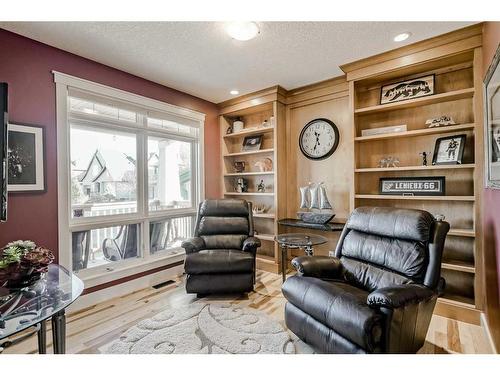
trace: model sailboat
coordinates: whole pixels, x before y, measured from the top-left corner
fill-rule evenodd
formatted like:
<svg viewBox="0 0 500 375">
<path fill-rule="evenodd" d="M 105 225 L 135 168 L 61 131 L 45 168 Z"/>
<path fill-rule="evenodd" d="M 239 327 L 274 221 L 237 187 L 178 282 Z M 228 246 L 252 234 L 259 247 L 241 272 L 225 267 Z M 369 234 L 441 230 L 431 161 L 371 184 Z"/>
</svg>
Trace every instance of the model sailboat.
<svg viewBox="0 0 500 375">
<path fill-rule="evenodd" d="M 297 212 L 298 218 L 304 222 L 320 224 L 326 224 L 335 216 L 332 210 L 332 206 L 329 201 L 324 183 L 322 182 L 316 184 L 310 182 L 308 186 L 300 187 L 301 198 L 300 209 L 307 209 L 310 211 L 301 211 Z"/>
</svg>

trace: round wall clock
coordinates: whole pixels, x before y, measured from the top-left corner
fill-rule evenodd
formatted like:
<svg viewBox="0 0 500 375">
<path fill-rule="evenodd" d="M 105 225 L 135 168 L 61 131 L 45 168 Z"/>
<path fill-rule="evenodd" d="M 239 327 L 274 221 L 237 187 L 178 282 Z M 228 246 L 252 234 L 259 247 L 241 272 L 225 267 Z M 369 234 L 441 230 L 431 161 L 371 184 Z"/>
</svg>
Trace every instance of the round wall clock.
<svg viewBox="0 0 500 375">
<path fill-rule="evenodd" d="M 299 145 L 302 152 L 307 158 L 314 160 L 319 160 L 324 159 L 333 154 L 337 147 L 339 142 L 339 132 L 337 126 L 330 120 L 323 118 L 315 119 L 306 124 L 299 136 Z"/>
</svg>

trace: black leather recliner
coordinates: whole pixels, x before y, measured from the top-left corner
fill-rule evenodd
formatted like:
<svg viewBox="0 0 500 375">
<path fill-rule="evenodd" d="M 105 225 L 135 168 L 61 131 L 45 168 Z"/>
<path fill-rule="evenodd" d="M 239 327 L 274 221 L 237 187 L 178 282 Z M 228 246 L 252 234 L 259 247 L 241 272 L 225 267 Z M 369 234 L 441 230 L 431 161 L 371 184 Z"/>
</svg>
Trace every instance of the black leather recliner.
<svg viewBox="0 0 500 375">
<path fill-rule="evenodd" d="M 260 240 L 254 237 L 252 206 L 251 202 L 235 199 L 222 199 L 220 200 L 206 200 L 200 204 L 197 219 L 194 237 L 185 241 L 180 245 L 186 250 L 185 271 L 187 275 L 186 284 L 187 292 L 201 295 L 217 293 L 243 293 L 252 291 L 255 281 L 255 261 L 257 248 L 261 245 Z"/>
<path fill-rule="evenodd" d="M 292 263 L 299 274 L 287 279 L 282 288 L 287 301 L 285 309 L 285 321 L 288 328 L 304 341 L 323 353 L 415 353 L 423 346 L 437 298 L 444 287 L 444 281 L 440 276 L 442 254 L 449 224 L 443 221 L 437 221 L 427 211 L 391 208 L 360 207 L 352 213 L 342 233 L 335 251 L 335 257 L 320 256 L 295 258 Z"/>
</svg>

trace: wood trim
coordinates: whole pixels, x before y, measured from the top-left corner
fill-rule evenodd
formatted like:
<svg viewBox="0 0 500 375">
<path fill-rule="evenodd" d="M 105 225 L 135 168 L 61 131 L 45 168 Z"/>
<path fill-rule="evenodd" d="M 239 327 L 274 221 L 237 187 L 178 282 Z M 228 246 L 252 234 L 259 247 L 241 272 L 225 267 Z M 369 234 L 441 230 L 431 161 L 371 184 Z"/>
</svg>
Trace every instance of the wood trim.
<svg viewBox="0 0 500 375">
<path fill-rule="evenodd" d="M 476 325 L 480 325 L 480 316 L 481 312 L 474 308 L 465 306 L 461 306 L 455 303 L 449 303 L 445 301 L 438 299 L 433 313 L 441 316 L 457 320 Z"/>
<path fill-rule="evenodd" d="M 163 266 L 148 270 L 132 275 L 124 277 L 105 283 L 84 289 L 82 295 L 90 294 L 91 293 L 104 289 L 120 284 L 151 274 L 166 270 L 184 264 L 184 260 L 169 264 Z"/>
<path fill-rule="evenodd" d="M 485 280 L 483 252 L 484 251 L 483 232 L 483 221 L 482 214 L 483 204 L 482 200 L 484 188 L 484 151 L 485 147 L 484 142 L 484 123 L 483 114 L 484 108 L 482 87 L 483 89 L 482 61 L 483 63 L 482 47 L 474 49 L 473 72 L 474 86 L 476 91 L 473 100 L 473 105 L 475 128 L 474 139 L 475 143 L 474 148 L 475 157 L 475 162 L 478 167 L 474 171 L 474 183 L 475 202 L 474 211 L 476 236 L 474 254 L 476 269 L 476 276 L 474 281 L 475 301 L 477 308 L 484 311 L 486 303 Z"/>
<path fill-rule="evenodd" d="M 392 50 L 352 62 L 341 65 L 340 68 L 347 74 L 367 67 L 387 61 L 418 53 L 427 50 L 448 44 L 482 34 L 483 23 L 480 23 L 444 34 Z"/>
<path fill-rule="evenodd" d="M 241 108 L 252 107 L 261 104 L 274 101 L 285 102 L 285 98 L 287 94 L 287 90 L 278 85 L 247 94 L 231 99 L 221 102 L 217 104 L 220 110 L 220 114 L 224 114 L 228 113 L 233 112 Z"/>
<path fill-rule="evenodd" d="M 319 98 L 328 96 L 327 100 L 348 95 L 348 86 L 345 75 L 334 77 L 334 78 L 300 87 L 294 89 L 289 91 L 288 92 L 286 100 L 287 105 L 295 104 L 306 101 L 310 102 Z"/>
<path fill-rule="evenodd" d="M 427 50 L 422 51 L 408 56 L 404 56 L 391 60 L 386 61 L 348 73 L 347 74 L 347 80 L 359 80 L 383 73 L 395 71 L 445 57 L 455 55 L 481 46 L 482 42 L 482 35 L 477 35 L 468 39 L 462 40 Z"/>
</svg>

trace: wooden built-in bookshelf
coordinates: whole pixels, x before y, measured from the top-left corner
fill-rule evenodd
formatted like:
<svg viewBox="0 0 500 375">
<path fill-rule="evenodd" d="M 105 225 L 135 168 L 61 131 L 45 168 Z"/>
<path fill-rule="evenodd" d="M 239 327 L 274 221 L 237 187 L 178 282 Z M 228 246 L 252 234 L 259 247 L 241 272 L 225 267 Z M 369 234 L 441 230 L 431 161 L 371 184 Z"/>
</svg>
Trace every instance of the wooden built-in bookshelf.
<svg viewBox="0 0 500 375">
<path fill-rule="evenodd" d="M 224 197 L 239 198 L 249 200 L 255 205 L 265 205 L 268 209 L 263 213 L 254 213 L 254 227 L 256 231 L 256 237 L 260 239 L 262 244 L 257 253 L 257 268 L 278 273 L 280 260 L 277 246 L 273 239 L 277 233 L 277 220 L 285 216 L 286 179 L 285 150 L 285 106 L 281 87 L 274 87 L 257 93 L 227 101 L 219 104 L 220 110 L 219 122 L 220 126 L 221 141 L 222 185 Z M 243 151 L 243 141 L 245 136 L 263 135 L 260 150 L 248 151 Z M 274 167 L 269 171 L 260 171 L 254 163 L 265 158 L 270 158 Z M 238 117 L 244 122 L 244 130 L 227 134 L 227 130 Z M 240 193 L 234 190 L 237 178 L 245 178 L 248 183 L 248 191 Z M 240 173 L 235 170 L 234 161 L 245 161 L 245 170 Z M 257 192 L 257 186 L 262 180 L 266 186 L 265 192 Z M 268 121 L 268 126 L 263 126 L 264 121 Z"/>
<path fill-rule="evenodd" d="M 422 54 L 423 44 L 392 51 L 385 58 L 384 54 L 342 66 L 348 77 L 354 144 L 354 164 L 351 209 L 361 206 L 381 206 L 424 209 L 435 215 L 443 213 L 452 228 L 447 237 L 443 256 L 442 276 L 447 281 L 443 296 L 439 299 L 435 313 L 472 322 L 477 324 L 483 303 L 482 282 L 482 255 L 481 222 L 479 209 L 482 196 L 483 142 L 481 79 L 481 46 L 477 36 L 481 31 L 478 27 L 469 29 L 464 33 L 462 42 L 451 47 L 445 46 L 438 40 L 425 43 L 425 59 Z M 446 192 L 444 196 L 409 196 L 381 195 L 379 191 L 380 177 L 397 177 L 444 176 L 446 180 Z M 431 74 L 435 76 L 435 94 L 388 104 L 380 104 L 381 86 Z M 467 135 L 462 165 L 431 165 L 436 138 L 460 134 Z M 361 131 L 376 128 L 407 124 L 407 132 L 363 136 Z M 427 119 L 444 115 L 451 116 L 457 124 L 429 129 L 425 123 Z M 399 165 L 393 168 L 379 167 L 379 160 L 388 156 L 398 157 Z M 428 166 L 423 166 L 420 152 L 428 152 Z"/>
</svg>

